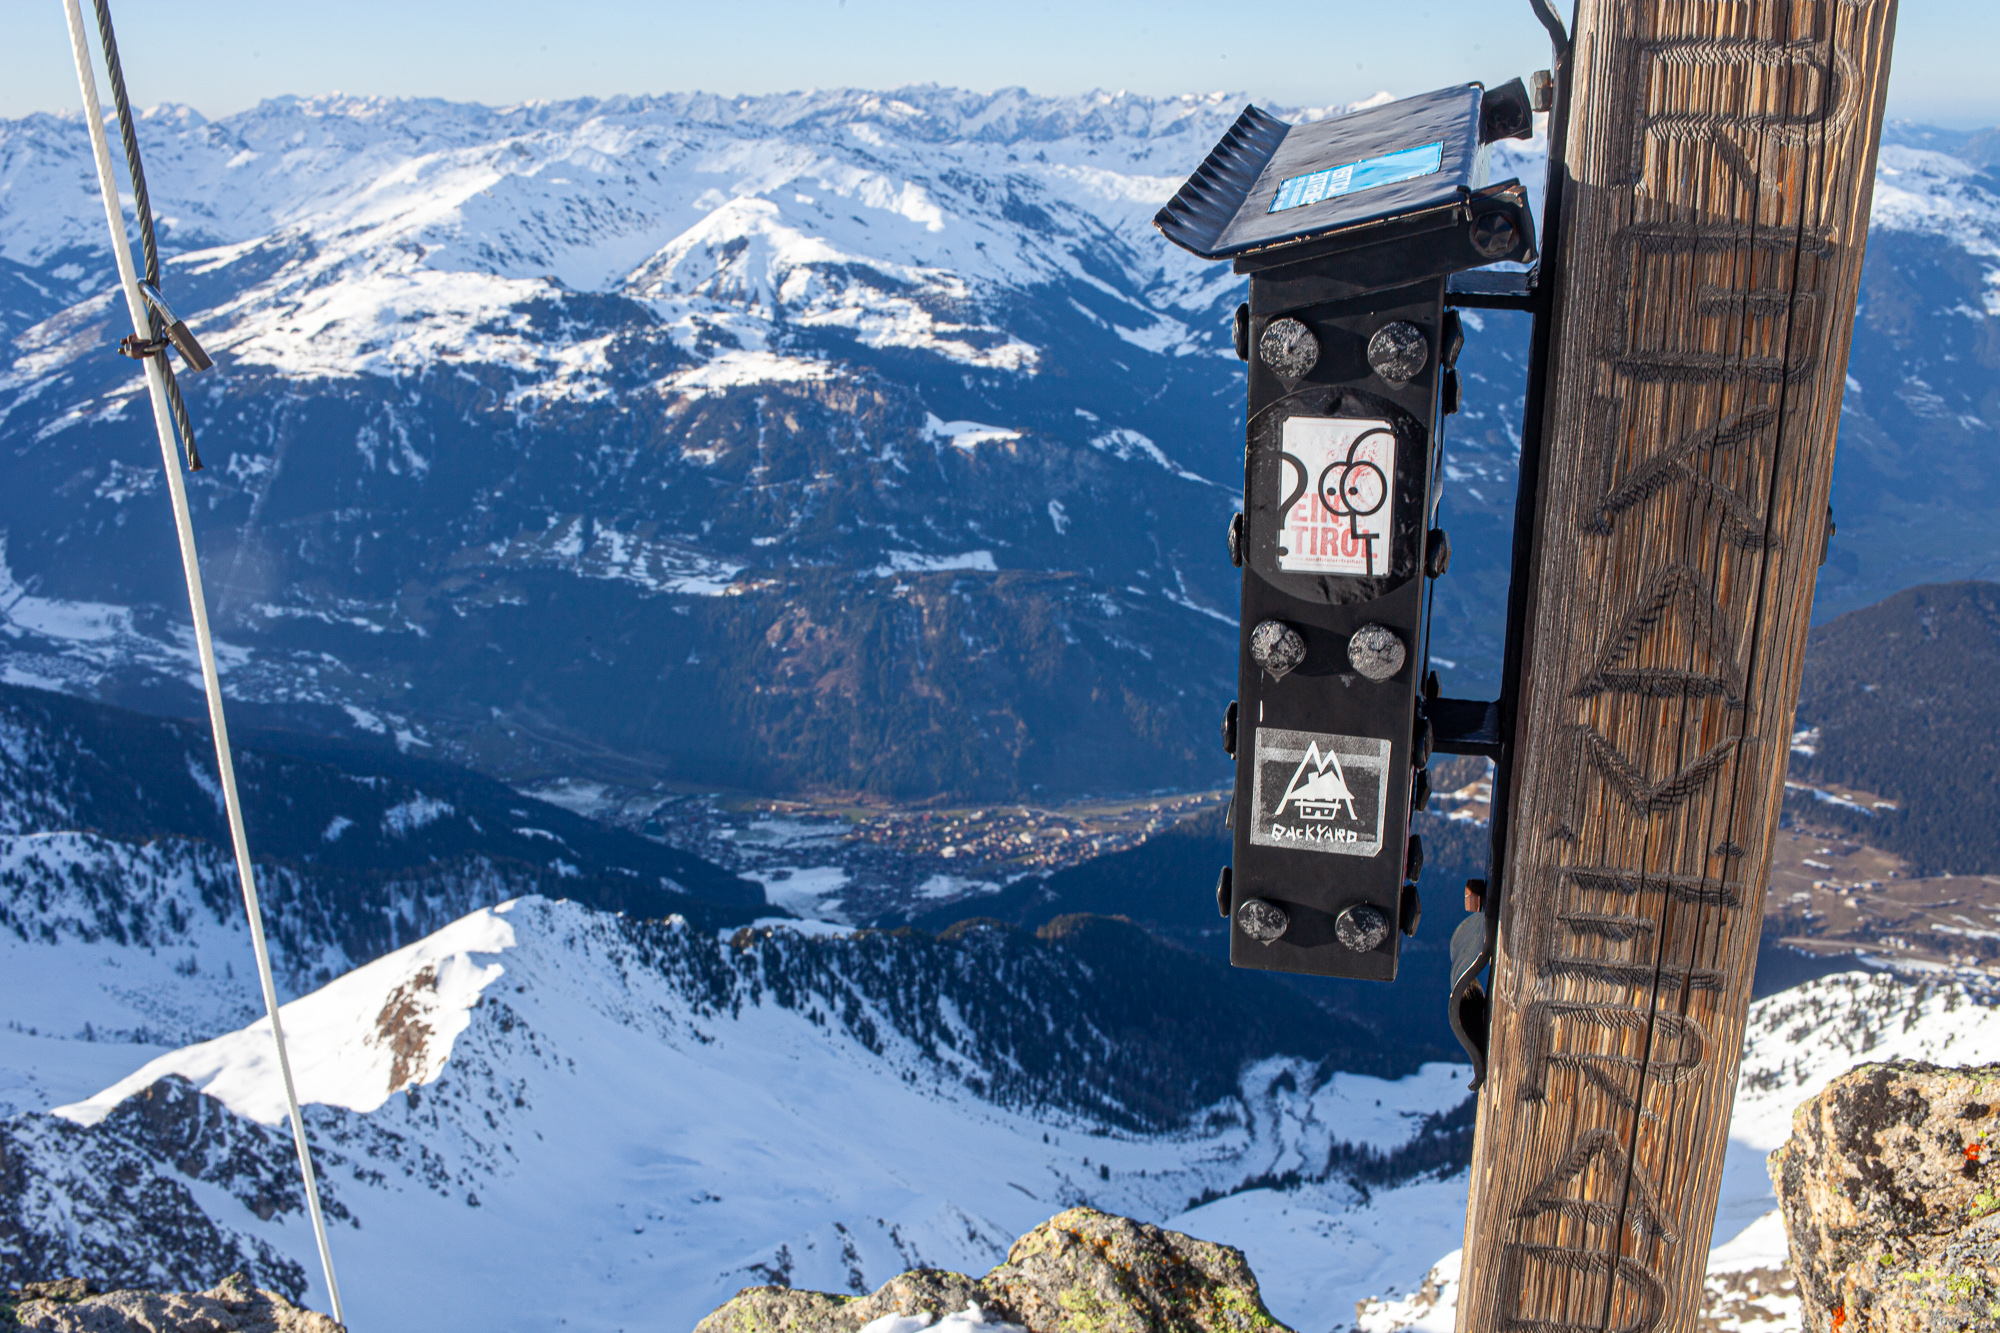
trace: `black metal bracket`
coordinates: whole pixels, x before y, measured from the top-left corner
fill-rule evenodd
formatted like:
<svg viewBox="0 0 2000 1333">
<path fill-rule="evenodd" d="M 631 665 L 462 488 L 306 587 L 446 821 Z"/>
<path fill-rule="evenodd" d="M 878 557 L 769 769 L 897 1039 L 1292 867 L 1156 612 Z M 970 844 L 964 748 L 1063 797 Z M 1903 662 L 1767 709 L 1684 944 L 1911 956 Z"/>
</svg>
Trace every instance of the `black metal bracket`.
<svg viewBox="0 0 2000 1333">
<path fill-rule="evenodd" d="M 1452 275 L 1447 283 L 1446 304 L 1453 307 L 1480 309 L 1486 308 L 1511 309 L 1532 312 L 1538 309 L 1540 267 L 1538 263 L 1524 270 L 1475 270 Z"/>
<path fill-rule="evenodd" d="M 190 417 L 166 352 L 169 345 L 176 345 L 170 331 L 148 339 L 142 339 L 137 334 L 127 335 L 116 346 L 120 355 L 136 360 L 144 360 L 157 357 L 170 413 L 185 450 L 189 470 L 195 472 L 203 470 Z M 204 355 L 199 370 L 213 364 Z M 160 327 L 156 316 L 151 322 L 156 330 Z"/>
<path fill-rule="evenodd" d="M 1427 702 L 1424 712 L 1432 727 L 1432 746 L 1435 753 L 1480 756 L 1496 760 L 1501 757 L 1503 748 L 1499 702 L 1436 698 Z"/>
<path fill-rule="evenodd" d="M 1550 114 L 1548 163 L 1543 199 L 1540 262 L 1529 272 L 1485 273 L 1447 293 L 1447 303 L 1469 307 L 1521 309 L 1534 315 L 1519 464 L 1500 699 L 1490 707 L 1491 743 L 1485 725 L 1461 727 L 1479 748 L 1459 752 L 1439 742 L 1441 751 L 1485 754 L 1495 764 L 1489 813 L 1490 863 L 1478 911 L 1463 921 L 1452 937 L 1449 1021 L 1475 1068 L 1470 1088 L 1479 1089 L 1488 1074 L 1490 990 L 1480 979 L 1495 960 L 1506 898 L 1511 888 L 1507 863 L 1512 795 L 1517 757 L 1515 729 L 1527 656 L 1527 629 L 1535 612 L 1533 576 L 1539 554 L 1541 484 L 1556 285 L 1560 282 L 1564 195 L 1568 178 L 1565 151 L 1571 111 L 1572 41 L 1546 0 L 1530 0 L 1530 6 L 1551 35 L 1554 101 Z M 1442 717 L 1433 719 L 1440 738 L 1446 732 Z M 1453 701 L 1434 700 L 1433 708 Z"/>
<path fill-rule="evenodd" d="M 1450 943 L 1450 992 L 1448 1018 L 1454 1033 L 1472 1060 L 1474 1073 L 1468 1089 L 1476 1091 L 1484 1081 L 1487 1068 L 1490 1011 L 1486 992 L 1480 980 L 1480 974 L 1490 962 L 1483 916 L 1475 914 L 1466 917 L 1455 930 Z"/>
</svg>

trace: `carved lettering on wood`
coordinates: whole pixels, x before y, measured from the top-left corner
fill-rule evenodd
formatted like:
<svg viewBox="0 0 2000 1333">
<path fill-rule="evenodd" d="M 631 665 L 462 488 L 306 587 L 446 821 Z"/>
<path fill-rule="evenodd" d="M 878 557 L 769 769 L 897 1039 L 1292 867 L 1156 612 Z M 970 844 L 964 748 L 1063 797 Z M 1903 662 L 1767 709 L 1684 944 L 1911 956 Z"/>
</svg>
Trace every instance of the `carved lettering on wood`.
<svg viewBox="0 0 2000 1333">
<path fill-rule="evenodd" d="M 1582 0 L 1565 225 L 1568 242 L 1555 336 L 1540 534 L 1512 858 L 1494 997 L 1495 1082 L 1484 1095 L 1460 1322 L 1462 1333 L 1691 1333 L 1748 990 L 1784 756 L 1759 738 L 1789 731 L 1826 493 L 1895 0 Z"/>
<path fill-rule="evenodd" d="M 1565 1246 L 1510 1242 L 1505 1249 L 1502 1307 L 1511 1311 L 1500 1326 L 1511 1333 L 1649 1333 L 1657 1327 L 1665 1308 L 1665 1288 L 1658 1272 L 1630 1255 Z M 1530 1315 L 1527 1290 L 1557 1288 L 1548 1270 L 1585 1275 L 1593 1280 L 1579 1294 L 1565 1291 L 1566 1303 L 1578 1307 L 1570 1317 Z M 1602 1312 L 1611 1305 L 1627 1307 L 1624 1323 L 1605 1323 Z"/>
<path fill-rule="evenodd" d="M 1607 1004 L 1590 1001 L 1543 999 L 1529 1004 L 1524 1025 L 1527 1039 L 1523 1057 L 1528 1072 L 1521 1084 L 1520 1099 L 1531 1102 L 1545 1102 L 1551 1070 L 1572 1070 L 1626 1111 L 1638 1110 L 1641 1081 L 1649 1079 L 1669 1087 L 1683 1082 L 1708 1062 L 1709 1038 L 1698 1020 L 1663 1011 L 1657 1013 L 1634 1004 Z M 1653 1048 L 1642 1056 L 1623 1049 L 1626 1039 L 1635 1034 L 1646 1038 Z"/>
<path fill-rule="evenodd" d="M 1522 1219 L 1553 1213 L 1599 1225 L 1617 1225 L 1627 1209 L 1635 1235 L 1649 1235 L 1677 1245 L 1680 1238 L 1658 1196 L 1658 1191 L 1643 1170 L 1632 1162 L 1614 1135 L 1603 1128 L 1584 1131 L 1572 1152 L 1534 1188 L 1515 1215 Z M 1610 1179 L 1623 1187 L 1616 1202 L 1578 1197 L 1565 1192 L 1569 1185 L 1580 1180 L 1592 1165 L 1601 1165 Z"/>
<path fill-rule="evenodd" d="M 1610 442 L 1623 434 L 1622 421 L 1615 416 L 1616 405 L 1607 402 L 1601 410 L 1601 444 L 1598 450 L 1602 497 L 1583 530 L 1591 536 L 1610 536 L 1619 518 L 1672 487 L 1685 487 L 1721 505 L 1731 541 L 1747 549 L 1767 549 L 1778 544 L 1756 502 L 1714 479 L 1703 466 L 1711 456 L 1753 440 L 1758 431 L 1776 422 L 1779 413 L 1775 405 L 1765 404 L 1745 408 L 1719 421 L 1706 422 L 1686 432 L 1676 443 L 1616 478 L 1611 474 L 1616 450 Z"/>
<path fill-rule="evenodd" d="M 1624 1322 L 1612 1326 L 1640 1330 L 1651 1328 L 1663 1309 L 1664 1289 L 1652 1260 L 1665 1247 L 1679 1244 L 1680 1235 L 1655 1183 L 1609 1131 L 1595 1128 L 1581 1133 L 1571 1151 L 1533 1187 L 1513 1216 L 1531 1232 L 1549 1231 L 1546 1222 L 1567 1223 L 1574 1239 L 1562 1244 L 1517 1239 L 1508 1246 L 1510 1275 L 1503 1328 L 1553 1333 L 1557 1330 L 1603 1330 L 1602 1317 L 1623 1310 Z M 1543 1280 L 1546 1269 L 1583 1277 L 1582 1290 Z M 1616 1248 L 1621 1231 L 1629 1231 L 1643 1253 L 1622 1253 Z"/>
<path fill-rule="evenodd" d="M 1645 773 L 1591 722 L 1570 725 L 1557 740 L 1567 747 L 1569 761 L 1562 766 L 1564 800 L 1552 804 L 1549 836 L 1572 842 L 1580 836 L 1581 815 L 1589 792 L 1588 776 L 1593 773 L 1635 814 L 1644 816 L 1670 811 L 1686 803 L 1712 781 L 1739 747 L 1756 744 L 1757 737 L 1731 736 L 1720 741 L 1673 772 L 1655 777 Z"/>
<path fill-rule="evenodd" d="M 1720 696 L 1735 710 L 1745 707 L 1744 674 L 1727 629 L 1725 613 L 1698 573 L 1689 565 L 1675 563 L 1656 572 L 1571 693 L 1574 698 L 1589 698 L 1604 692 L 1690 698 Z M 1639 664 L 1635 659 L 1642 643 L 1671 612 L 1685 635 L 1706 649 L 1710 659 L 1703 669 Z"/>
</svg>

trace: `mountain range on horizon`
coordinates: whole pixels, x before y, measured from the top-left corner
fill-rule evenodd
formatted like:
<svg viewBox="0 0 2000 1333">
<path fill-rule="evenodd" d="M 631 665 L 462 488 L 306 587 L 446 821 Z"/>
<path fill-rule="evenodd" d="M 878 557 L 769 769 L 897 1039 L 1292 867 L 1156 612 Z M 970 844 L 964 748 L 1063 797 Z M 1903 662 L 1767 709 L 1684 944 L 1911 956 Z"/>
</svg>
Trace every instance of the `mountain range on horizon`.
<svg viewBox="0 0 2000 1333">
<path fill-rule="evenodd" d="M 636 788 L 868 794 L 895 801 L 1073 798 L 1218 786 L 1228 762 L 1212 740 L 1234 675 L 1234 586 L 1222 539 L 1240 489 L 1241 386 L 1227 331 L 1238 280 L 1163 243 L 1149 217 L 1239 110 L 1233 97 L 1035 96 L 924 88 L 740 98 L 687 95 L 494 108 L 425 101 L 284 98 L 214 122 L 173 106 L 145 113 L 139 128 L 168 262 L 165 286 L 218 357 L 219 371 L 186 379 L 210 468 L 191 480 L 229 691 L 246 721 L 424 747 L 519 785 L 572 777 Z M 0 122 L 0 431 L 13 483 L 0 494 L 0 649 L 5 677 L 173 715 L 197 712 L 154 450 L 114 339 L 83 138 L 74 116 Z M 1979 137 L 1900 125 L 1884 147 L 1845 411 L 1823 614 L 1923 581 L 1990 574 L 2000 553 L 1983 498 L 1997 460 L 1988 256 L 2000 252 L 2000 187 Z M 1445 519 L 1457 557 L 1437 593 L 1437 663 L 1449 694 L 1494 689 L 1524 360 L 1519 318 L 1491 311 L 1468 320 L 1465 409 L 1447 426 Z M 1505 148 L 1494 170 L 1539 185 L 1540 155 L 1532 145 Z"/>
</svg>

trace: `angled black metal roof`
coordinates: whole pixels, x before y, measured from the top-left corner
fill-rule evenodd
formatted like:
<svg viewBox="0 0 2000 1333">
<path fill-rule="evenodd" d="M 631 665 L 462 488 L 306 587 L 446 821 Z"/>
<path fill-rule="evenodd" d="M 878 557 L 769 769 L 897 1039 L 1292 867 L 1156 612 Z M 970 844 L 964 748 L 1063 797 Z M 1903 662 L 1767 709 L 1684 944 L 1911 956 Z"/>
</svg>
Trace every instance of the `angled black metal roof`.
<svg viewBox="0 0 2000 1333">
<path fill-rule="evenodd" d="M 1225 259 L 1312 240 L 1354 226 L 1453 203 L 1486 183 L 1487 153 L 1480 136 L 1481 85 L 1465 84 L 1308 124 L 1290 125 L 1251 105 L 1153 221 L 1169 240 L 1204 258 Z"/>
</svg>

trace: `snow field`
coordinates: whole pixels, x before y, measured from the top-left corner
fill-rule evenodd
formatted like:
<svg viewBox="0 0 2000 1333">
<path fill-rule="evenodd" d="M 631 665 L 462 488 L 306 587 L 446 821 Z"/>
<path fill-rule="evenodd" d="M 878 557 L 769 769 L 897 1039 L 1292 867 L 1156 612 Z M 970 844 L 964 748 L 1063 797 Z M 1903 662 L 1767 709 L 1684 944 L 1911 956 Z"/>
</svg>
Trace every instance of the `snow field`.
<svg viewBox="0 0 2000 1333">
<path fill-rule="evenodd" d="M 980 1072 L 952 1050 L 926 1056 L 885 1011 L 869 1010 L 873 1050 L 839 1014 L 852 991 L 776 998 L 776 979 L 724 939 L 676 926 L 657 937 L 575 904 L 526 899 L 474 914 L 288 1004 L 284 1016 L 329 1190 L 354 1216 L 334 1237 L 347 1300 L 367 1327 L 409 1324 L 408 1291 L 448 1288 L 469 1326 L 627 1328 L 665 1312 L 686 1327 L 742 1286 L 781 1278 L 801 1287 L 863 1292 L 912 1265 L 985 1272 L 1017 1235 L 1071 1204 L 1086 1203 L 1243 1248 L 1276 1315 L 1300 1330 L 1347 1329 L 1361 1300 L 1368 1333 L 1449 1328 L 1466 1187 L 1464 1174 L 1363 1193 L 1323 1168 L 1336 1141 L 1394 1150 L 1431 1114 L 1461 1101 L 1465 1069 L 1440 1064 L 1393 1083 L 1270 1059 L 1244 1070 L 1238 1093 L 1181 1134 L 1106 1133 L 1058 1110 L 997 1106 L 971 1089 Z M 47 941 L 0 936 L 0 954 L 33 985 L 9 988 L 0 1097 L 86 1125 L 168 1073 L 185 1077 L 240 1115 L 276 1127 L 284 1114 L 264 1022 L 177 1050 L 27 1033 L 63 1013 L 110 1030 L 151 1013 L 189 1022 L 253 1000 L 251 985 L 184 964 L 247 951 L 235 927 L 189 919 L 183 935 L 148 943 L 79 938 L 80 897 Z M 1918 985 L 1884 974 L 1841 974 L 1761 1001 L 1752 1011 L 1710 1268 L 1717 1272 L 1776 1267 L 1785 1248 L 1762 1158 L 1785 1137 L 1796 1104 L 1852 1064 L 1900 1056 L 1958 1063 L 1994 1057 L 2000 1026 L 1984 999 L 1949 977 Z M 295 1212 L 261 1221 L 226 1191 L 204 1187 L 203 1203 L 226 1229 L 263 1240 L 315 1273 L 309 1230 Z M 104 856 L 84 835 L 43 835 L 0 848 L 0 867 L 36 850 Z M 784 922 L 779 939 L 846 939 L 845 927 Z"/>
<path fill-rule="evenodd" d="M 445 1287 L 464 1327 L 689 1325 L 742 1286 L 783 1276 L 796 1286 L 858 1292 L 916 1264 L 984 1273 L 1018 1234 L 1077 1202 L 1212 1234 L 1264 1217 L 1251 1260 L 1274 1277 L 1274 1309 L 1303 1328 L 1329 1291 L 1351 1304 L 1377 1271 L 1408 1271 L 1426 1260 L 1435 1230 L 1391 1223 L 1395 1209 L 1356 1221 L 1341 1214 L 1358 1196 L 1337 1182 L 1271 1216 L 1248 1194 L 1187 1212 L 1191 1199 L 1258 1177 L 1319 1169 L 1337 1139 L 1393 1150 L 1433 1111 L 1454 1104 L 1464 1071 L 1437 1065 L 1396 1083 L 1340 1073 L 1315 1086 L 1310 1069 L 1288 1059 L 1256 1064 L 1209 1129 L 1177 1135 L 1106 1134 L 1061 1113 L 999 1107 L 975 1094 L 876 1016 L 880 1050 L 870 1050 L 811 1000 L 791 1009 L 738 988 L 724 1004 L 701 981 L 728 945 L 682 928 L 650 963 L 618 919 L 570 904 L 527 899 L 475 914 L 285 1007 L 301 1094 L 315 1109 L 328 1188 L 354 1216 L 334 1237 L 345 1297 L 358 1327 L 435 1327 L 435 1307 L 413 1308 L 407 1293 Z M 262 1023 L 167 1055 L 58 1115 L 87 1124 L 156 1077 L 179 1073 L 238 1113 L 275 1126 L 283 1116 L 265 1027 Z M 267 1224 L 227 1199 L 221 1221 L 315 1268 L 303 1217 L 282 1213 Z M 1324 1238 L 1338 1233 L 1359 1277 L 1290 1284 L 1280 1273 L 1325 1271 Z M 1289 1262 L 1305 1248 L 1322 1253 L 1314 1264 Z"/>
</svg>

